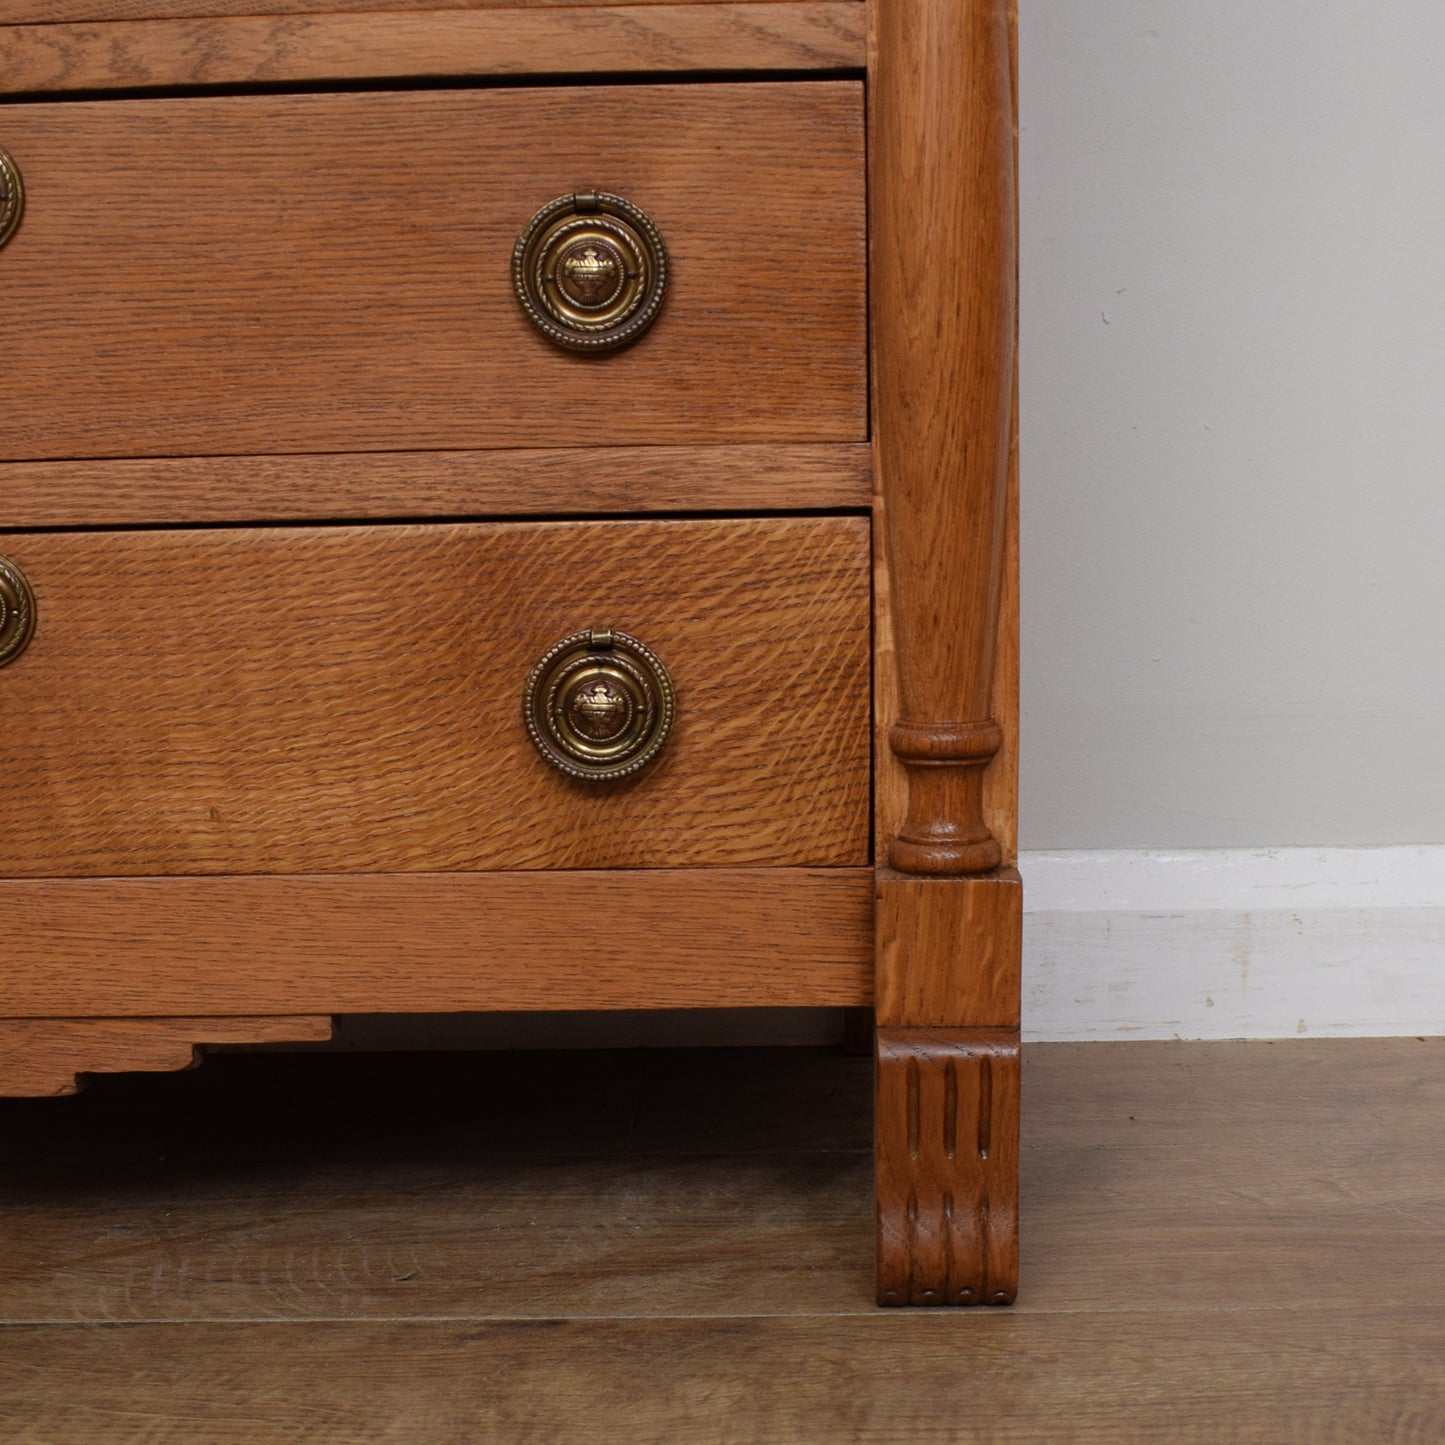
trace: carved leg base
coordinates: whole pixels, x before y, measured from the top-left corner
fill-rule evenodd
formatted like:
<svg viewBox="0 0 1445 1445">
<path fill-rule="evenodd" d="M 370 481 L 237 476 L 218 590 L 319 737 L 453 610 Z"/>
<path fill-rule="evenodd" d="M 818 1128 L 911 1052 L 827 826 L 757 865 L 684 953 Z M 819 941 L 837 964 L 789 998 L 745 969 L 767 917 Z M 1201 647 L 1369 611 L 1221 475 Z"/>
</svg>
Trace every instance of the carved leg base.
<svg viewBox="0 0 1445 1445">
<path fill-rule="evenodd" d="M 1019 1036 L 1016 1030 L 884 1028 L 877 1033 L 876 1140 L 878 1256 L 877 1300 L 881 1305 L 1008 1304 L 1015 1298 L 1018 1268 Z"/>
</svg>

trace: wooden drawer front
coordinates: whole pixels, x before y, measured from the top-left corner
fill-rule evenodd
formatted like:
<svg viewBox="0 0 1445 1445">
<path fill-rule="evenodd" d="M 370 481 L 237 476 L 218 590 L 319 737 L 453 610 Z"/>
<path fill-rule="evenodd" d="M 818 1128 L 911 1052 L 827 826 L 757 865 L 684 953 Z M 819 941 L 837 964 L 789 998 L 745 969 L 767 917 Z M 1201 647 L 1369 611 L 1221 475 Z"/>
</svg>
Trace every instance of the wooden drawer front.
<svg viewBox="0 0 1445 1445">
<path fill-rule="evenodd" d="M 0 116 L 0 143 L 14 155 L 26 182 L 26 218 L 0 257 L 0 335 L 5 413 L 0 456 L 9 459 L 741 441 L 849 441 L 865 436 L 865 232 L 861 86 L 851 81 L 132 100 L 7 106 Z M 530 327 L 513 296 L 509 262 L 518 233 L 545 202 L 586 187 L 614 191 L 646 210 L 668 244 L 672 281 L 661 318 L 633 349 L 601 358 L 564 353 Z"/>
<path fill-rule="evenodd" d="M 263 13 L 257 0 L 0 0 L 0 24 L 69 22 L 241 15 L 251 17 L 258 13 L 315 15 L 338 11 L 355 12 L 435 10 L 448 11 L 497 8 L 523 10 L 586 7 L 602 4 L 607 0 L 265 0 Z M 675 4 L 678 0 L 624 0 L 627 5 Z M 734 0 L 688 0 L 692 3 L 734 4 Z M 372 58 L 372 72 L 387 64 L 384 57 Z M 821 5 L 824 0 L 798 0 L 807 7 Z"/>
<path fill-rule="evenodd" d="M 0 876 L 454 870 L 721 865 L 850 865 L 869 859 L 869 526 L 864 518 L 766 520 L 350 527 L 0 536 L 0 549 L 26 572 L 37 596 L 38 627 L 27 652 L 0 672 Z M 653 769 L 624 784 L 574 783 L 544 763 L 525 734 L 519 701 L 529 669 L 552 642 L 584 627 L 609 625 L 640 637 L 668 664 L 678 691 L 678 724 Z"/>
</svg>

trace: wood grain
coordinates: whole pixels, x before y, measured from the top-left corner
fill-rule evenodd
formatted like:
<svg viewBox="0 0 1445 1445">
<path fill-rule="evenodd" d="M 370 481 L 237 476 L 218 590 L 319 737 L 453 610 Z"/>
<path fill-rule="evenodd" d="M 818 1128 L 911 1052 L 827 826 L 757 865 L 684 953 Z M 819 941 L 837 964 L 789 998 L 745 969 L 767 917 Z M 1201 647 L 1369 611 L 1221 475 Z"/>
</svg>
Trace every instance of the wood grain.
<svg viewBox="0 0 1445 1445">
<path fill-rule="evenodd" d="M 871 473 L 870 450 L 865 444 L 767 446 L 739 444 L 713 447 L 656 446 L 202 458 L 159 458 L 0 464 L 0 528 L 273 521 L 313 521 L 460 516 L 817 510 L 867 507 Z"/>
<path fill-rule="evenodd" d="M 990 695 L 992 715 L 1001 729 L 1001 745 L 984 772 L 982 811 L 984 826 L 998 844 L 1002 866 L 1013 867 L 1018 858 L 1019 689 L 1020 678 L 1019 553 L 1019 444 L 1017 254 L 1015 250 L 1012 393 L 1002 570 Z M 889 732 L 901 709 L 888 565 L 886 500 L 880 487 L 874 486 L 875 673 L 874 678 L 875 744 L 875 781 L 874 834 L 875 857 L 884 858 L 907 817 L 908 774 L 889 744 Z M 1014 223 L 1017 228 L 1018 109 L 1017 2 L 1007 0 L 1014 178 Z M 879 434 L 874 393 L 874 431 Z"/>
<path fill-rule="evenodd" d="M 17 105 L 5 109 L 5 143 L 27 178 L 27 216 L 3 255 L 6 304 L 0 318 L 7 412 L 0 457 L 10 459 L 649 444 L 863 441 L 866 427 L 864 206 L 861 85 L 832 81 L 159 99 Z M 582 184 L 618 190 L 650 213 L 668 243 L 675 278 L 662 317 L 638 346 L 603 359 L 562 352 L 530 328 L 512 294 L 509 268 L 514 239 L 538 206 Z M 828 215 L 827 245 L 818 245 L 820 210 Z"/>
<path fill-rule="evenodd" d="M 76 1093 L 80 1074 L 156 1070 L 183 1070 L 195 1065 L 199 1044 L 316 1041 L 330 1039 L 333 1024 L 328 1016 L 285 1017 L 0 1019 L 0 1096 L 56 1096 Z"/>
<path fill-rule="evenodd" d="M 889 573 L 885 512 L 887 503 L 878 485 L 875 467 L 873 510 L 873 596 L 874 658 L 873 683 L 874 757 L 874 798 L 873 839 L 875 859 L 886 860 L 890 846 L 906 818 L 908 798 L 908 778 L 902 763 L 891 747 L 890 734 L 901 708 L 893 618 L 892 583 Z"/>
<path fill-rule="evenodd" d="M 875 1005 L 880 1026 L 889 1027 L 966 1028 L 1019 1028 L 1022 889 L 1017 870 L 1007 869 L 963 879 L 919 878 L 879 869 L 876 906 Z"/>
<path fill-rule="evenodd" d="M 86 21 L 186 18 L 228 15 L 324 15 L 339 11 L 348 13 L 467 10 L 494 11 L 589 7 L 589 0 L 0 0 L 0 24 L 59 24 Z M 688 8 L 704 5 L 733 8 L 739 0 L 688 0 Z M 628 0 L 628 5 L 676 5 L 678 0 Z M 824 9 L 833 0 L 793 0 L 799 5 Z"/>
<path fill-rule="evenodd" d="M 878 1028 L 876 1078 L 877 1299 L 880 1305 L 945 1305 L 1010 1304 L 1016 1296 L 1019 1268 L 1018 1224 L 1020 1097 L 1018 1030 Z"/>
<path fill-rule="evenodd" d="M 1445 1392 L 1437 1362 L 1445 1348 L 1445 1307 L 1404 1311 L 1357 1303 L 1346 1315 L 1118 1314 L 1104 1330 L 1092 1314 L 1005 1317 L 965 1333 L 904 1316 L 886 1334 L 871 1320 L 745 1318 L 732 1320 L 574 1319 L 554 1323 L 420 1320 L 408 1323 L 141 1325 L 126 1328 L 8 1327 L 0 1337 L 9 1372 L 7 1408 L 44 1431 L 28 1438 L 105 1445 L 234 1445 L 237 1440 L 305 1438 L 309 1445 L 399 1445 L 408 1441 L 505 1441 L 523 1445 L 666 1445 L 684 1435 L 691 1445 L 825 1445 L 955 1445 L 962 1439 L 1021 1445 L 1052 1439 L 1077 1445 L 1361 1445 L 1433 1445 L 1445 1430 Z"/>
<path fill-rule="evenodd" d="M 1017 407 L 1015 402 L 997 642 L 991 689 L 993 712 L 1002 734 L 1001 746 L 985 770 L 983 788 L 983 816 L 986 827 L 999 846 L 1003 867 L 1015 866 L 1018 855 L 1019 692 L 1019 508 Z M 886 857 L 890 843 L 904 825 L 908 799 L 908 773 L 890 745 L 889 735 L 901 705 L 893 631 L 891 592 L 885 536 L 883 497 L 874 491 L 874 618 L 875 640 L 874 699 L 875 738 L 874 751 L 874 856 Z"/>
<path fill-rule="evenodd" d="M 0 541 L 37 593 L 38 631 L 27 652 L 0 675 L 5 724 L 0 733 L 0 876 L 464 870 L 708 865 L 858 865 L 869 861 L 868 530 L 866 518 L 542 523 L 10 535 Z M 612 626 L 640 637 L 670 667 L 679 697 L 676 729 L 659 762 L 635 780 L 608 786 L 570 782 L 539 758 L 524 730 L 519 699 L 530 669 L 552 642 L 588 626 Z"/>
<path fill-rule="evenodd" d="M 609 1008 L 844 1006 L 871 1002 L 872 873 L 870 869 L 663 870 L 313 877 L 0 881 L 7 944 L 0 956 L 0 1000 L 12 1015 L 242 1013 L 346 1013 Z"/>
<path fill-rule="evenodd" d="M 869 1298 L 867 1236 L 859 1206 L 869 1193 L 867 1159 L 778 1151 L 627 1157 L 604 1127 L 565 1156 L 487 1150 L 485 1129 L 473 1159 L 397 1155 L 396 1144 L 360 1161 L 308 1152 L 291 1161 L 190 1158 L 185 1167 L 101 1161 L 88 1180 L 77 1165 L 23 1165 L 0 1194 L 8 1255 L 0 1302 L 6 1320 L 130 1322 L 145 1318 L 234 1319 L 280 1317 L 304 1328 L 317 1318 L 389 1318 L 422 1307 L 434 1317 L 464 1319 L 504 1313 L 541 1322 L 561 1310 L 606 1317 L 623 1308 L 663 1314 L 718 1313 L 728 1298 L 738 1313 L 772 1312 L 798 1304 L 855 1312 Z M 449 1076 L 482 1115 L 514 1108 L 515 1082 L 480 1069 Z M 565 1077 L 580 1093 L 567 1100 L 547 1091 L 555 1115 L 585 1106 L 587 1076 L 569 1069 Z M 382 1137 L 398 1142 L 408 1122 L 382 1099 Z M 561 1128 L 528 1109 L 527 1117 L 556 1136 Z M 80 1100 L 32 1105 L 54 1115 Z M 790 1300 L 777 1299 L 784 1275 L 794 1273 Z M 46 1284 L 46 1257 L 67 1265 Z M 77 1237 L 80 1218 L 91 1224 L 90 1242 Z M 411 1126 L 437 1139 L 419 1115 Z M 209 1121 L 187 1115 L 203 1135 Z M 318 1077 L 322 1091 L 340 1087 Z"/>
<path fill-rule="evenodd" d="M 1002 736 L 1000 747 L 984 774 L 983 813 L 986 826 L 1000 848 L 1002 866 L 1013 867 L 1018 861 L 1018 806 L 1020 719 L 1019 435 L 1018 296 L 1018 256 L 1015 250 L 1015 313 L 1013 323 L 1014 352 L 1003 555 L 996 640 L 990 691 L 992 717 L 999 723 Z M 1012 146 L 1014 174 L 1014 222 L 1017 230 L 1018 183 L 1018 27 L 1017 0 L 1008 0 L 1009 67 L 1012 95 Z"/>
<path fill-rule="evenodd" d="M 857 0 L 758 2 L 630 5 L 495 9 L 438 9 L 360 14 L 273 14 L 81 24 L 41 24 L 0 29 L 0 93 L 53 92 L 199 85 L 280 84 L 407 78 L 681 72 L 845 70 L 863 68 L 865 6 Z"/>
<path fill-rule="evenodd" d="M 1016 324 L 1016 220 L 1008 11 L 1005 0 L 899 0 L 875 8 L 870 100 L 872 293 L 877 390 L 877 468 L 890 556 L 891 606 L 901 697 L 900 714 L 890 734 L 893 749 L 909 770 L 909 812 L 887 856 L 902 871 L 937 874 L 975 873 L 999 866 L 1003 851 L 984 823 L 983 772 L 1003 742 L 992 708 L 1005 549 Z"/>
<path fill-rule="evenodd" d="M 1018 861 L 1018 802 L 1020 730 L 1020 593 L 1019 558 L 1018 381 L 1015 367 L 1013 419 L 1011 434 L 1008 489 L 997 637 L 990 694 L 993 717 L 1001 729 L 1001 744 L 984 774 L 983 809 L 984 822 L 1000 848 L 1002 866 L 1013 867 Z"/>
<path fill-rule="evenodd" d="M 691 1445 L 736 1445 L 737 1440 L 955 1445 L 961 1423 L 989 1445 L 1032 1445 L 1044 1438 L 1086 1445 L 1281 1445 L 1352 1445 L 1361 1441 L 1431 1445 L 1445 1430 L 1445 1394 L 1435 1364 L 1445 1327 L 1443 1310 L 1396 1312 L 1368 1305 L 1351 1310 L 1347 1328 L 1334 1316 L 1249 1316 L 1224 1327 L 1216 1316 L 1111 1315 L 1106 1322 L 1055 1316 L 998 1325 L 965 1338 L 933 1331 L 882 1334 L 872 1321 L 718 1321 L 576 1320 L 546 1328 L 466 1322 L 321 1324 L 141 1325 L 125 1329 L 12 1328 L 0 1337 L 14 1376 L 6 1399 L 17 1418 L 43 1420 L 51 1438 L 105 1445 L 142 1438 L 160 1445 L 232 1445 L 239 1439 L 287 1439 L 301 1421 L 309 1442 L 366 1445 L 382 1441 L 496 1439 L 527 1445 L 659 1445 L 684 1433 Z M 145 1387 L 138 1403 L 121 1411 L 140 1379 Z"/>
<path fill-rule="evenodd" d="M 1018 423 L 1014 418 L 997 643 L 992 686 L 993 712 L 1002 734 L 1002 743 L 984 773 L 983 816 L 988 830 L 999 845 L 1003 866 L 1012 867 L 1017 863 L 1019 740 L 1019 538 Z M 874 505 L 874 786 L 875 792 L 874 823 L 875 857 L 886 858 L 890 843 L 904 825 L 908 800 L 908 773 L 891 747 L 889 735 L 901 707 L 894 637 L 883 496 L 875 488 Z"/>
<path fill-rule="evenodd" d="M 907 1349 L 906 1313 L 876 1314 L 871 1292 L 871 1064 L 826 1048 L 407 1054 L 214 1054 L 190 1074 L 100 1077 L 75 1100 L 0 1102 L 0 1321 L 103 1321 L 500 1319 L 808 1315 L 821 1349 L 846 1315 L 865 1315 L 877 1349 Z M 1059 1314 L 1087 1319 L 1101 1341 L 1128 1317 L 1285 1321 L 1310 1315 L 1353 1318 L 1388 1279 L 1392 1314 L 1438 1306 L 1445 1293 L 1445 1256 L 1433 1246 L 1445 1222 L 1445 1040 L 1377 1040 L 1029 1045 L 1024 1066 L 1022 1227 L 1027 1243 L 1023 1294 L 1010 1313 L 932 1312 L 929 1328 L 967 1352 L 1003 1336 L 1026 1357 L 1029 1336 L 1013 1336 L 1014 1321 Z"/>
<path fill-rule="evenodd" d="M 1014 17 L 1008 0 L 897 0 L 870 8 L 870 233 L 874 367 L 875 523 L 887 546 L 875 573 L 875 727 L 893 755 L 875 764 L 875 847 L 896 873 L 880 872 L 877 916 L 877 1241 L 880 1304 L 1009 1303 L 1016 1293 L 1018 1269 L 1019 1018 L 1021 902 L 1017 875 L 992 874 L 1016 848 L 1016 754 L 1012 743 L 986 792 L 985 775 L 1005 745 L 1002 723 L 1017 729 L 1017 215 Z M 988 875 L 977 891 L 949 881 L 958 875 Z"/>
<path fill-rule="evenodd" d="M 496 1439 L 552 1442 L 958 1441 L 961 1421 L 998 1442 L 1354 1445 L 1360 1439 L 1434 1444 L 1445 1424 L 1441 1162 L 1445 1157 L 1445 1040 L 1388 1039 L 1266 1043 L 1031 1045 L 1027 1056 L 1023 1210 L 1028 1288 L 1012 1311 L 874 1311 L 869 1286 L 868 1066 L 830 1051 L 801 1049 L 366 1058 L 222 1055 L 190 1074 L 101 1078 L 75 1100 L 0 1103 L 0 1316 L 7 1388 L 0 1416 L 41 1440 L 222 1442 L 295 1436 L 335 1442 Z"/>
</svg>

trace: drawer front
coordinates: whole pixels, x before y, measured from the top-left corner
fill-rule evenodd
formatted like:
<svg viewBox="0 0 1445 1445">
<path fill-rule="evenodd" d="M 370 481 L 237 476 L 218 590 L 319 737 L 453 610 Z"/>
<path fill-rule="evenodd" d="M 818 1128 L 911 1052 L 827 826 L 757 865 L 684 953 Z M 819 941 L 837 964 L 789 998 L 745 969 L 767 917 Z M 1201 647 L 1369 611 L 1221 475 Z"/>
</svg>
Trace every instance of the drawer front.
<svg viewBox="0 0 1445 1445">
<path fill-rule="evenodd" d="M 5 535 L 0 546 L 34 588 L 37 622 L 29 647 L 0 673 L 0 877 L 746 865 L 859 865 L 869 860 L 869 538 L 866 518 L 790 518 L 773 520 L 483 524 Z M 639 776 L 616 783 L 576 782 L 545 763 L 527 736 L 520 702 L 531 667 L 554 641 L 588 627 L 611 627 L 639 637 L 667 664 L 677 691 L 676 728 L 657 762 Z"/>
<path fill-rule="evenodd" d="M 666 443 L 859 441 L 866 433 L 864 181 L 862 87 L 853 81 L 161 99 L 13 105 L 0 112 L 0 139 L 25 177 L 26 215 L 0 257 L 0 334 L 5 412 L 0 458 L 27 459 Z M 574 355 L 543 337 L 524 316 L 511 286 L 512 247 L 533 213 L 556 197 L 589 189 L 621 194 L 651 217 L 668 248 L 670 287 L 658 321 L 631 349 L 605 356 Z"/>
</svg>

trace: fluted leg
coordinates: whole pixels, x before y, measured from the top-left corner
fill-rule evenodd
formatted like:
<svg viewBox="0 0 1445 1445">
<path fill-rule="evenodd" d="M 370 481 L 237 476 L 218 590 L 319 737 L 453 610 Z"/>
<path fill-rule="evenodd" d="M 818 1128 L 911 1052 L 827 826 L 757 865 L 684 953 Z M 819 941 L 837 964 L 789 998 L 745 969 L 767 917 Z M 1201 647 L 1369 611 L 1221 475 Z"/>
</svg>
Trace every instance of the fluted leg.
<svg viewBox="0 0 1445 1445">
<path fill-rule="evenodd" d="M 876 1130 L 878 1225 L 877 1299 L 882 1305 L 1009 1304 L 1015 1299 L 1018 1271 L 1019 1044 L 1017 1030 L 880 1029 L 877 1038 Z"/>
</svg>

